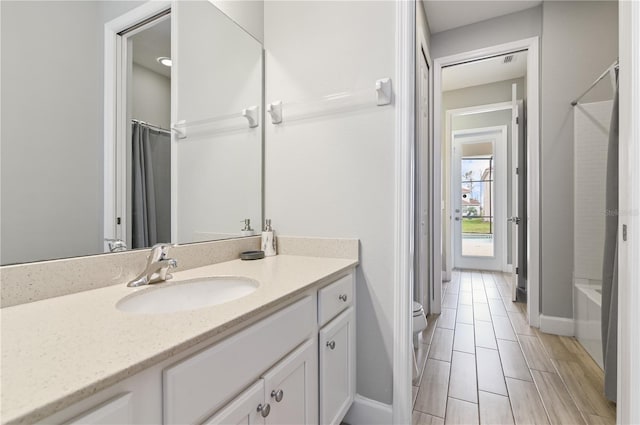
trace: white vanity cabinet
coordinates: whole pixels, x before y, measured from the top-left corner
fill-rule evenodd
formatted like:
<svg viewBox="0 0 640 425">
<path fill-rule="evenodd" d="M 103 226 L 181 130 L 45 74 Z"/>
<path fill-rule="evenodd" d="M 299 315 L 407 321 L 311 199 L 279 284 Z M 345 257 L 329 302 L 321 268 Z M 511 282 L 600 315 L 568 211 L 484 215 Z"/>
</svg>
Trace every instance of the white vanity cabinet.
<svg viewBox="0 0 640 425">
<path fill-rule="evenodd" d="M 256 318 L 252 324 L 213 342 L 204 341 L 186 353 L 163 361 L 60 411 L 45 419 L 44 423 L 119 424 L 152 423 L 161 424 L 229 424 L 294 425 L 340 424 L 351 405 L 355 395 L 355 296 L 354 273 L 352 272 L 318 289 L 310 288 L 296 296 L 296 300 L 283 307 L 273 307 L 260 313 L 263 318 Z"/>
<path fill-rule="evenodd" d="M 315 297 L 307 296 L 301 300 L 273 314 L 217 344 L 207 348 L 194 355 L 163 370 L 163 423 L 168 424 L 185 424 L 200 423 L 208 418 L 261 377 L 270 384 L 278 380 L 277 367 L 273 368 L 281 359 L 290 359 L 290 363 L 295 363 L 297 352 L 288 356 L 297 347 L 306 340 L 315 337 L 316 329 L 315 316 L 316 312 Z M 263 374 L 272 367 L 273 374 Z"/>
<path fill-rule="evenodd" d="M 248 389 L 204 423 L 209 425 L 236 424 L 297 425 L 302 424 L 317 425 L 317 346 L 314 338 L 306 342 L 269 371 Z"/>
<path fill-rule="evenodd" d="M 320 404 L 319 415 L 320 424 L 325 425 L 340 424 L 351 405 L 355 395 L 356 374 L 355 363 L 355 325 L 354 288 L 354 277 L 352 273 L 327 286 L 318 292 L 318 304 L 319 324 L 328 323 L 319 330 L 319 400 Z"/>
</svg>

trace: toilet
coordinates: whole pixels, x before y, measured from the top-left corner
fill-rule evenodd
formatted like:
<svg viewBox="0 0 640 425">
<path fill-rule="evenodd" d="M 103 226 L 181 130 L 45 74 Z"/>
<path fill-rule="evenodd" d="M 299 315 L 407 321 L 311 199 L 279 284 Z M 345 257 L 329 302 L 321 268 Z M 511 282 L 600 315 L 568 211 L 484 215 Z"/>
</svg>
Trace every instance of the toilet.
<svg viewBox="0 0 640 425">
<path fill-rule="evenodd" d="M 418 348 L 418 336 L 427 326 L 427 320 L 424 311 L 423 306 L 414 300 L 413 305 L 413 322 L 412 326 L 413 332 L 413 342 L 414 348 Z"/>
<path fill-rule="evenodd" d="M 416 347 L 418 349 L 419 339 L 418 335 L 427 327 L 427 320 L 424 311 L 423 306 L 419 303 L 414 301 L 413 304 L 412 331 L 413 329 L 413 352 L 414 358 L 413 375 L 413 379 L 416 380 L 419 374 L 419 371 L 415 351 Z"/>
</svg>

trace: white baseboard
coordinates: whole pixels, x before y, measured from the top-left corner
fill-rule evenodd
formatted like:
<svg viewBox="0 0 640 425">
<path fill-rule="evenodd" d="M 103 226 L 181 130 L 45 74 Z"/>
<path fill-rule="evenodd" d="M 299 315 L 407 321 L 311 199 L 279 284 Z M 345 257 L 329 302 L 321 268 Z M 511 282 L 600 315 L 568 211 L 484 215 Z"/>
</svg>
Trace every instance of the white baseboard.
<svg viewBox="0 0 640 425">
<path fill-rule="evenodd" d="M 575 336 L 575 325 L 573 319 L 553 316 L 547 316 L 540 313 L 540 330 L 546 333 L 564 336 Z"/>
<path fill-rule="evenodd" d="M 353 404 L 342 421 L 350 425 L 387 425 L 392 423 L 392 406 L 356 394 Z"/>
</svg>

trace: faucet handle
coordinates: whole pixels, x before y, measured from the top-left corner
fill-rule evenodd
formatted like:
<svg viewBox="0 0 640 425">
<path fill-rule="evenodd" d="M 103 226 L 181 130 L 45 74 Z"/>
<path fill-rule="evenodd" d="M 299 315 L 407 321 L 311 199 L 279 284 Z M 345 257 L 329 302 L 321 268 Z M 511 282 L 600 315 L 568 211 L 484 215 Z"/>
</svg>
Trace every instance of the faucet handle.
<svg viewBox="0 0 640 425">
<path fill-rule="evenodd" d="M 174 269 L 178 266 L 177 260 L 173 259 L 166 259 L 167 263 L 166 267 L 162 267 L 159 272 L 160 278 L 163 281 L 170 280 L 173 276 L 168 272 L 172 269 Z"/>
<path fill-rule="evenodd" d="M 167 243 L 157 243 L 151 247 L 151 250 L 149 258 L 152 261 L 157 261 L 167 259 L 168 249 L 174 245 Z"/>
</svg>

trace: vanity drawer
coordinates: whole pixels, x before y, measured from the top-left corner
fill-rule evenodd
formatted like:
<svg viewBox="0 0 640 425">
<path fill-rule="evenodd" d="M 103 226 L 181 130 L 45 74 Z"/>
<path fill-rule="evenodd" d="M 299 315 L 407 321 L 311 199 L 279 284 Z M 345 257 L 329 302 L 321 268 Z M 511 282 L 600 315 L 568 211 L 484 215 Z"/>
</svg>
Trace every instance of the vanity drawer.
<svg viewBox="0 0 640 425">
<path fill-rule="evenodd" d="M 354 272 L 341 278 L 335 282 L 323 288 L 318 291 L 318 323 L 320 327 L 325 324 L 338 314 L 353 304 L 354 296 Z"/>
<path fill-rule="evenodd" d="M 133 423 L 133 409 L 132 394 L 129 392 L 115 397 L 88 411 L 76 417 L 67 423 L 67 425 L 100 425 L 98 424 L 111 425 L 120 424 L 124 425 Z"/>
<path fill-rule="evenodd" d="M 316 313 L 314 300 L 310 295 L 223 341 L 163 371 L 163 423 L 168 424 L 186 424 L 201 422 L 256 380 L 259 376 L 315 332 Z"/>
</svg>

